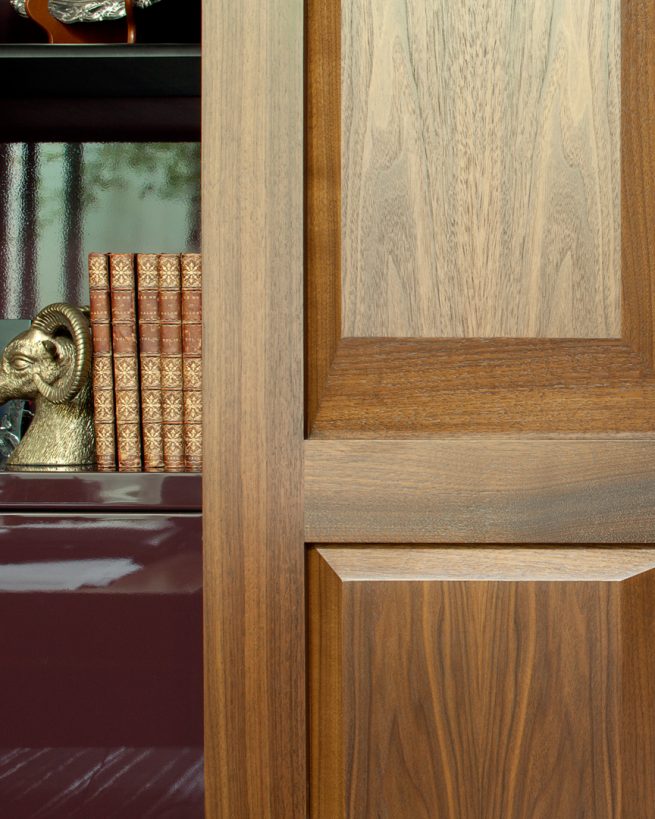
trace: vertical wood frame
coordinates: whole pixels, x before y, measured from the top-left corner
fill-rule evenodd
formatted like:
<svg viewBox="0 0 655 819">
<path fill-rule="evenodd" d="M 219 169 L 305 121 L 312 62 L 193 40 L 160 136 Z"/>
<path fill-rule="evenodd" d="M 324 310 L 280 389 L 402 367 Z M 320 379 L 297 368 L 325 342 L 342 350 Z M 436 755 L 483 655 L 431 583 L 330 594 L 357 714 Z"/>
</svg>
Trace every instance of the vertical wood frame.
<svg viewBox="0 0 655 819">
<path fill-rule="evenodd" d="M 655 134 L 649 125 L 655 117 L 655 99 L 651 92 L 655 78 L 655 7 L 637 0 L 623 0 L 621 12 L 621 130 L 622 338 L 618 340 L 493 338 L 473 339 L 341 338 L 341 133 L 340 128 L 341 0 L 307 0 L 306 139 L 306 331 L 307 435 L 317 438 L 396 438 L 467 432 L 642 432 L 652 430 L 652 403 L 655 398 L 654 354 L 655 324 L 653 301 L 655 285 Z"/>
<path fill-rule="evenodd" d="M 210 819 L 305 818 L 306 806 L 304 556 L 302 516 L 302 332 L 302 166 L 303 0 L 204 0 L 203 30 L 203 106 L 202 129 L 204 313 L 204 473 L 203 477 L 205 658 L 205 738 L 206 816 Z"/>
</svg>

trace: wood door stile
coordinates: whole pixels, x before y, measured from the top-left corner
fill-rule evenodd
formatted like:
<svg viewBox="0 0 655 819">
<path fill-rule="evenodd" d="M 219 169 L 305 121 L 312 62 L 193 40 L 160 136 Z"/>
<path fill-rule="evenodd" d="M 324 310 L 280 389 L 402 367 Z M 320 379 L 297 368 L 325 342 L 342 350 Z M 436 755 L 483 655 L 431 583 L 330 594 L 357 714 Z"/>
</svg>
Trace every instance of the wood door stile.
<svg viewBox="0 0 655 819">
<path fill-rule="evenodd" d="M 302 531 L 302 0 L 245 1 L 211 0 L 204 13 L 202 153 L 203 261 L 204 468 L 203 481 L 205 645 L 206 814 L 209 819 L 304 819 L 306 786 L 304 635 L 304 556 Z"/>
</svg>

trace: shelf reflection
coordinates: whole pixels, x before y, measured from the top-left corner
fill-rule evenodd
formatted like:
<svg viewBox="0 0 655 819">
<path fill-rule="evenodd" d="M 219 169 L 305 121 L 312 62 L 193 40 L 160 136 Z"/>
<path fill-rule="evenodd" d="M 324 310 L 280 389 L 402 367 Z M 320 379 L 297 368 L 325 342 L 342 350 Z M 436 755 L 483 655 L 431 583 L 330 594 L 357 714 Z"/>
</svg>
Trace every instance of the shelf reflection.
<svg viewBox="0 0 655 819">
<path fill-rule="evenodd" d="M 168 805 L 181 817 L 202 817 L 202 563 L 200 515 L 102 515 L 89 513 L 64 515 L 0 515 L 0 703 L 0 815 L 22 816 L 31 799 L 55 806 L 42 816 L 72 816 L 80 798 L 80 816 L 122 815 L 155 816 Z M 139 813 L 131 814 L 124 787 L 107 793 L 102 786 L 117 775 L 134 798 L 151 776 L 151 799 L 138 802 Z M 76 781 L 89 775 L 90 788 L 76 789 Z M 23 766 L 9 776 L 12 758 Z M 37 772 L 49 770 L 47 781 Z M 29 779 L 34 788 L 23 787 Z"/>
</svg>

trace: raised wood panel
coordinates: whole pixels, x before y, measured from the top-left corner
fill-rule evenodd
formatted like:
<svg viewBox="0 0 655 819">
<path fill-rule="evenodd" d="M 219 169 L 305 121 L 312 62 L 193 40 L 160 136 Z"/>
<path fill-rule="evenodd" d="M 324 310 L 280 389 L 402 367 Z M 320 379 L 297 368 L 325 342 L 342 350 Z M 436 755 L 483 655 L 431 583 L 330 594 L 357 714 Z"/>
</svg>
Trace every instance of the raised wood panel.
<svg viewBox="0 0 655 819">
<path fill-rule="evenodd" d="M 620 74 L 620 89 L 612 98 L 620 107 L 620 241 L 614 236 L 614 252 L 620 243 L 622 339 L 596 338 L 344 338 L 342 260 L 348 243 L 355 248 L 362 223 L 350 217 L 342 224 L 342 203 L 354 178 L 343 179 L 342 158 L 351 151 L 352 135 L 344 145 L 342 117 L 366 119 L 368 129 L 358 144 L 370 153 L 374 135 L 389 134 L 388 123 L 418 118 L 419 85 L 407 73 L 409 46 L 421 38 L 445 59 L 460 59 L 424 34 L 429 20 L 433 20 L 432 35 L 464 13 L 461 4 L 445 4 L 438 30 L 432 16 L 433 5 L 412 0 L 393 18 L 401 3 L 350 3 L 307 1 L 306 67 L 306 433 L 315 438 L 427 437 L 444 433 L 648 432 L 653 429 L 652 411 L 655 386 L 653 371 L 655 264 L 655 130 L 655 98 L 650 92 L 655 76 L 655 6 L 626 0 L 620 5 L 620 67 L 612 59 L 618 44 L 610 45 L 619 9 L 613 2 L 557 4 L 553 7 L 556 42 L 563 52 L 574 39 L 576 59 L 585 59 L 583 44 L 597 43 L 587 54 L 590 61 L 569 87 L 562 76 L 561 96 L 544 97 L 544 102 L 574 117 L 581 129 L 588 110 L 575 107 L 570 88 L 577 88 L 585 99 L 596 99 L 588 71 L 594 60 L 605 62 L 595 81 L 613 88 Z M 346 109 L 342 94 L 355 92 L 341 83 L 342 48 L 348 47 L 347 36 L 371 42 L 352 61 L 382 59 L 372 27 L 384 7 L 396 27 L 406 26 L 414 38 L 396 37 L 394 72 L 407 78 L 406 87 L 375 79 L 376 95 L 405 101 L 405 107 Z M 395 194 L 406 199 L 410 190 L 399 175 L 402 162 L 423 162 L 400 140 L 389 147 L 389 165 L 375 194 L 396 206 Z M 608 39 L 602 47 L 588 26 L 575 34 L 562 22 L 585 12 L 590 25 L 606 19 Z M 612 188 L 612 210 L 617 215 L 616 164 L 596 168 L 597 191 Z M 535 17 L 515 10 L 517 39 L 549 4 L 545 1 L 530 5 Z M 357 299 L 357 310 L 375 309 L 389 295 L 384 286 Z M 467 19 L 471 28 L 470 51 L 486 41 L 475 17 L 487 12 L 477 7 Z M 471 215 L 460 231 L 468 243 L 478 241 L 477 221 Z M 563 228 L 545 240 L 549 248 L 560 248 L 570 234 Z M 574 307 L 580 317 L 597 302 L 588 292 Z M 530 213 L 513 214 L 518 225 L 523 218 L 538 220 L 544 212 L 533 206 Z M 419 183 L 412 188 L 412 207 L 423 207 Z M 414 257 L 406 241 L 397 241 L 393 252 Z M 504 87 L 494 75 L 490 94 L 503 98 Z M 501 168 L 515 151 L 504 145 L 497 162 Z M 606 97 L 601 120 L 617 115 Z M 416 45 L 421 70 L 428 71 L 426 54 Z M 469 319 L 476 323 L 480 307 L 469 302 Z M 503 27 L 504 11 L 495 22 L 486 21 L 492 31 Z M 561 176 L 550 171 L 547 183 L 555 189 Z M 538 52 L 543 42 L 537 37 L 525 53 Z M 496 139 L 487 130 L 480 125 L 482 142 Z M 585 236 L 584 225 L 575 223 L 575 236 Z M 380 110 L 388 110 L 389 118 L 379 127 Z M 558 64 L 557 50 L 548 54 L 552 67 Z M 553 77 L 544 66 L 544 90 Z M 439 241 L 451 241 L 443 224 Z M 389 210 L 384 206 L 377 214 L 384 221 Z M 394 289 L 392 302 L 404 304 Z M 602 128 L 595 114 L 592 127 Z M 532 321 L 524 309 L 521 320 Z M 437 190 L 442 182 L 430 177 Z M 363 210 L 369 199 L 359 198 Z M 354 23 L 347 31 L 344 18 Z M 357 74 L 362 90 L 366 80 Z"/>
<path fill-rule="evenodd" d="M 579 816 L 597 819 L 655 818 L 655 657 L 650 649 L 655 621 L 655 550 L 513 550 L 464 550 L 338 549 L 323 548 L 310 552 L 309 593 L 310 616 L 311 816 L 315 819 L 544 819 Z"/>
<path fill-rule="evenodd" d="M 305 538 L 307 542 L 479 543 L 647 543 L 655 540 L 655 436 L 565 439 L 525 437 L 521 438 L 459 438 L 405 441 L 306 441 L 305 446 Z"/>
<path fill-rule="evenodd" d="M 302 152 L 303 0 L 242 0 L 205 0 L 203 20 L 203 283 L 204 437 L 203 520 L 205 636 L 205 766 L 207 819 L 306 819 L 304 548 L 302 537 Z"/>
<path fill-rule="evenodd" d="M 540 0 L 527 4 L 408 0 L 365 0 L 342 3 L 341 153 L 342 319 L 344 337 L 620 337 L 620 0 Z"/>
</svg>

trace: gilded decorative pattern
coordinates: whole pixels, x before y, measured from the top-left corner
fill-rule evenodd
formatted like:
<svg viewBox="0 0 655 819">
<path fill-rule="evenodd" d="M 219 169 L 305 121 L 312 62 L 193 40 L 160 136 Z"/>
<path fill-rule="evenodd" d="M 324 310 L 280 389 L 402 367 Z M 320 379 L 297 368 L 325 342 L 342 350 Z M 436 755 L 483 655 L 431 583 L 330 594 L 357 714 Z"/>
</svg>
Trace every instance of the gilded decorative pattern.
<svg viewBox="0 0 655 819">
<path fill-rule="evenodd" d="M 138 424 L 123 424 L 117 428 L 119 443 L 119 449 L 128 455 L 139 457 L 140 449 L 140 432 Z"/>
<path fill-rule="evenodd" d="M 114 373 L 116 381 L 116 387 L 119 389 L 136 389 L 138 386 L 138 369 L 136 359 L 132 357 L 127 357 L 123 359 L 117 358 L 114 362 Z"/>
<path fill-rule="evenodd" d="M 163 418 L 170 422 L 182 421 L 183 415 L 183 395 L 182 391 L 173 391 L 175 392 L 162 393 L 162 408 Z"/>
<path fill-rule="evenodd" d="M 186 359 L 183 366 L 184 386 L 184 390 L 200 390 L 202 387 L 202 364 L 200 359 Z"/>
<path fill-rule="evenodd" d="M 112 361 L 111 356 L 100 356 L 96 355 L 94 359 L 94 379 L 97 384 L 104 384 L 111 386 L 113 374 L 112 373 Z"/>
<path fill-rule="evenodd" d="M 143 426 L 143 438 L 144 462 L 150 467 L 150 471 L 161 470 L 163 467 L 163 445 L 162 428 L 160 424 L 155 424 L 145 423 Z"/>
<path fill-rule="evenodd" d="M 179 433 L 178 425 L 172 425 L 163 427 L 164 446 L 167 457 L 167 460 L 178 460 L 181 464 L 183 461 L 183 442 Z"/>
<path fill-rule="evenodd" d="M 170 388 L 174 389 L 179 388 L 182 380 L 182 359 L 179 357 L 161 358 L 161 384 L 163 388 Z"/>
<path fill-rule="evenodd" d="M 188 392 L 184 394 L 184 412 L 185 420 L 196 424 L 202 420 L 202 393 L 193 391 L 195 392 Z"/>
<path fill-rule="evenodd" d="M 135 416 L 138 417 L 139 411 L 139 407 L 138 392 L 126 392 L 117 393 L 116 400 L 116 414 L 117 420 L 121 422 L 133 420 Z"/>
<path fill-rule="evenodd" d="M 107 259 L 104 254 L 90 254 L 88 263 L 89 271 L 89 284 L 91 289 L 95 289 L 104 290 L 108 288 L 109 284 L 109 273 Z"/>
<path fill-rule="evenodd" d="M 113 423 L 111 424 L 102 424 L 96 425 L 95 431 L 96 441 L 96 447 L 97 467 L 98 471 L 115 471 L 115 433 Z"/>
<path fill-rule="evenodd" d="M 134 278 L 133 259 L 131 255 L 123 254 L 116 254 L 112 256 L 111 271 L 111 284 L 113 289 L 133 289 L 134 285 Z"/>
<path fill-rule="evenodd" d="M 103 422 L 109 422 L 113 421 L 113 393 L 110 391 L 97 391 L 95 394 L 94 408 L 96 421 Z"/>
<path fill-rule="evenodd" d="M 156 254 L 140 254 L 138 257 L 138 280 L 140 289 L 155 290 L 158 286 L 158 267 Z"/>
<path fill-rule="evenodd" d="M 141 358 L 141 379 L 143 388 L 159 388 L 161 384 L 161 370 L 159 357 L 144 357 Z"/>
<path fill-rule="evenodd" d="M 146 445 L 151 449 L 161 445 L 162 439 L 162 426 L 158 423 L 145 423 L 143 428 L 144 442 L 144 446 Z"/>
<path fill-rule="evenodd" d="M 161 254 L 159 264 L 159 287 L 162 289 L 180 289 L 180 265 L 178 256 L 171 254 Z"/>
<path fill-rule="evenodd" d="M 161 394 L 157 389 L 156 391 L 144 390 L 142 394 L 142 416 L 145 421 L 151 422 L 160 421 L 161 419 L 161 409 L 162 405 L 161 400 Z"/>
<path fill-rule="evenodd" d="M 200 424 L 193 424 L 188 426 L 185 432 L 185 444 L 187 457 L 192 456 L 190 457 L 200 456 L 202 451 L 202 428 Z"/>
<path fill-rule="evenodd" d="M 202 280 L 201 261 L 201 254 L 184 254 L 182 268 L 182 287 L 190 289 L 200 289 Z"/>
</svg>

